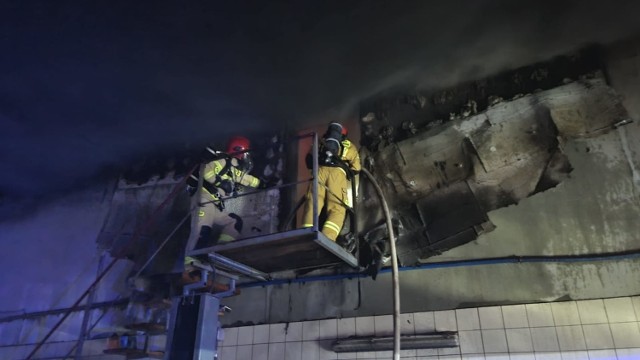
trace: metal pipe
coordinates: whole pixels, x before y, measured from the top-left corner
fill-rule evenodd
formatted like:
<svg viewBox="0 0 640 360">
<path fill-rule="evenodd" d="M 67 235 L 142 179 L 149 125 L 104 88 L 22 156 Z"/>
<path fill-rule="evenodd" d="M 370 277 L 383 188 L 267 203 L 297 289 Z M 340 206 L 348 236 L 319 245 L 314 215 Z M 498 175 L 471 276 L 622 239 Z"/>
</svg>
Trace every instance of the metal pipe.
<svg viewBox="0 0 640 360">
<path fill-rule="evenodd" d="M 399 267 L 399 272 L 410 271 L 453 268 L 461 267 L 491 265 L 510 264 L 543 263 L 571 263 L 618 260 L 633 260 L 640 259 L 640 249 L 627 251 L 611 253 L 576 255 L 538 256 L 514 256 L 490 258 L 467 259 L 425 263 L 414 266 Z M 276 285 L 299 283 L 306 283 L 322 281 L 338 281 L 346 279 L 350 279 L 368 277 L 369 275 L 356 272 L 354 273 L 346 273 L 334 275 L 326 275 L 273 280 L 265 282 L 244 283 L 238 285 L 239 288 L 262 287 Z M 382 274 L 391 272 L 388 268 L 384 268 L 378 273 Z"/>
<path fill-rule="evenodd" d="M 249 277 L 262 281 L 266 281 L 269 277 L 269 275 L 245 265 L 234 261 L 215 253 L 210 253 L 209 256 L 210 260 L 215 264 Z"/>
<path fill-rule="evenodd" d="M 402 336 L 402 344 L 404 349 L 430 349 L 459 347 L 458 334 L 454 331 L 447 331 L 445 332 L 436 332 L 428 334 L 414 335 L 408 335 Z M 337 353 L 347 352 L 370 351 L 387 351 L 393 349 L 393 339 L 389 337 L 355 337 L 357 338 L 338 339 L 332 346 L 332 350 Z"/>
<path fill-rule="evenodd" d="M 186 285 L 183 288 L 183 296 L 185 297 L 189 295 L 190 295 L 191 290 L 206 287 L 209 278 L 208 271 L 204 270 L 205 269 L 200 269 L 200 281 Z"/>
<path fill-rule="evenodd" d="M 118 258 L 114 258 L 105 269 L 92 283 L 82 294 L 70 308 L 76 308 L 93 289 L 111 269 L 119 259 Z M 62 317 L 52 328 L 27 356 L 26 360 L 31 360 L 36 353 L 53 334 L 64 321 L 68 318 L 71 313 L 70 311 L 66 311 Z"/>
<path fill-rule="evenodd" d="M 14 315 L 2 318 L 0 318 L 0 323 L 4 323 L 16 321 L 21 320 L 26 320 L 38 318 L 48 316 L 52 316 L 62 314 L 69 311 L 72 312 L 78 312 L 83 311 L 87 308 L 83 305 L 84 306 L 70 307 L 66 308 L 54 309 L 44 311 L 32 312 L 18 315 Z M 124 299 L 120 299 L 92 304 L 90 308 L 91 310 L 123 306 L 129 302 L 128 298 Z"/>
<path fill-rule="evenodd" d="M 233 296 L 236 290 L 236 279 L 231 277 L 228 290 L 222 292 L 216 293 L 213 295 L 221 299 L 225 297 Z"/>
<path fill-rule="evenodd" d="M 399 283 L 398 266 L 395 243 L 395 237 L 389 208 L 381 188 L 370 172 L 362 167 L 361 172 L 366 175 L 374 187 L 380 199 L 383 209 L 389 234 L 389 239 L 391 252 L 392 268 L 393 305 L 394 306 L 393 317 L 394 320 L 393 325 L 394 334 L 393 343 L 393 356 L 394 360 L 400 360 L 400 300 Z"/>
<path fill-rule="evenodd" d="M 75 359 L 80 360 L 82 356 L 83 347 L 87 332 L 87 328 L 89 324 L 91 313 L 90 307 L 95 302 L 96 291 L 97 287 L 94 287 L 89 295 L 85 305 L 85 310 L 81 327 L 81 329 L 76 346 Z M 103 252 L 100 257 L 97 271 L 97 275 L 98 274 L 102 273 L 104 261 L 107 255 Z"/>
<path fill-rule="evenodd" d="M 110 308 L 108 308 L 103 311 L 93 324 L 89 327 L 88 331 L 89 335 L 93 329 L 98 325 L 105 315 L 109 312 Z M 76 344 L 72 347 L 71 348 L 67 354 L 63 359 L 65 359 L 69 358 L 74 351 L 77 346 L 78 346 L 78 342 L 76 342 Z M 120 297 L 116 298 L 119 299 L 119 298 Z"/>
</svg>

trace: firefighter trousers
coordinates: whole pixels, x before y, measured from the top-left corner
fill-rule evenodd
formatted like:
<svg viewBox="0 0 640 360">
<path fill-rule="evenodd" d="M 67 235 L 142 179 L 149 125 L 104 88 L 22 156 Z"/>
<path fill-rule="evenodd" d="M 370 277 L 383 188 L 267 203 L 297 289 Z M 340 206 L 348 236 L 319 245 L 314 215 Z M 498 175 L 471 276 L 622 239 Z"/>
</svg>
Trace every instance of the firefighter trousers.
<svg viewBox="0 0 640 360">
<path fill-rule="evenodd" d="M 237 221 L 223 210 L 218 209 L 215 203 L 215 198 L 205 190 L 201 189 L 200 194 L 195 194 L 191 200 L 191 208 L 193 209 L 191 217 L 191 230 L 189 239 L 187 243 L 186 254 L 203 245 L 199 241 L 202 227 L 207 226 L 212 228 L 210 239 L 202 239 L 205 244 L 216 240 L 220 242 L 228 242 L 239 238 L 239 233 L 235 227 Z"/>
<path fill-rule="evenodd" d="M 319 212 L 325 206 L 327 217 L 321 227 L 323 234 L 333 241 L 335 241 L 341 230 L 343 225 L 346 213 L 346 206 L 348 203 L 347 188 L 348 182 L 345 171 L 341 168 L 323 166 L 318 169 L 318 208 Z M 313 198 L 312 185 L 311 183 L 307 192 L 303 220 L 303 227 L 309 227 L 313 226 Z"/>
</svg>

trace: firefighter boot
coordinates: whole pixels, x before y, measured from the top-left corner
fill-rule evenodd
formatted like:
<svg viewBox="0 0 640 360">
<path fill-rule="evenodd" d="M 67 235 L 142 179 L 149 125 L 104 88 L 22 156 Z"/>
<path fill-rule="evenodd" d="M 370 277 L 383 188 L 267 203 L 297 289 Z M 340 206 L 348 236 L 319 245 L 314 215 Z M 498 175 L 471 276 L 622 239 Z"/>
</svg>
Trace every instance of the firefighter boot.
<svg viewBox="0 0 640 360">
<path fill-rule="evenodd" d="M 196 249 L 199 249 L 210 246 L 212 229 L 210 226 L 201 226 L 199 237 L 196 243 Z"/>
</svg>

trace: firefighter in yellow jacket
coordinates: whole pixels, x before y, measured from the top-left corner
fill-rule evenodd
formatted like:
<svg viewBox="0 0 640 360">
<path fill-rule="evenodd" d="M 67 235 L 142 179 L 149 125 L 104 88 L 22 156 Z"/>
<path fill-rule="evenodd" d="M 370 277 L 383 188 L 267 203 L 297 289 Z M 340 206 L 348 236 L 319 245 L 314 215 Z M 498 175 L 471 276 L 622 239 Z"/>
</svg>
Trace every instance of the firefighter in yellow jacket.
<svg viewBox="0 0 640 360">
<path fill-rule="evenodd" d="M 319 153 L 318 188 L 318 209 L 325 207 L 327 217 L 323 224 L 320 224 L 322 233 L 332 241 L 336 241 L 344 222 L 347 206 L 351 207 L 347 190 L 350 183 L 344 166 L 348 166 L 350 170 L 357 173 L 361 168 L 359 153 L 356 147 L 347 137 L 347 128 L 337 123 L 331 123 L 328 130 L 323 139 L 322 149 Z M 312 186 L 307 190 L 303 223 L 303 227 L 313 227 L 313 199 Z M 336 156 L 339 160 L 331 159 Z"/>
<path fill-rule="evenodd" d="M 237 184 L 257 188 L 260 184 L 260 180 L 249 174 L 252 166 L 249 153 L 250 143 L 248 138 L 238 136 L 232 138 L 229 142 L 227 150 L 227 156 L 208 162 L 199 172 L 201 187 L 192 198 L 192 207 L 193 211 L 191 225 L 191 234 L 186 247 L 187 254 L 191 251 L 202 246 L 211 246 L 219 242 L 229 242 L 238 238 L 242 229 L 242 219 L 236 214 L 226 212 L 222 197 L 228 196 L 235 193 Z M 192 175 L 193 180 L 198 181 L 198 177 Z"/>
</svg>

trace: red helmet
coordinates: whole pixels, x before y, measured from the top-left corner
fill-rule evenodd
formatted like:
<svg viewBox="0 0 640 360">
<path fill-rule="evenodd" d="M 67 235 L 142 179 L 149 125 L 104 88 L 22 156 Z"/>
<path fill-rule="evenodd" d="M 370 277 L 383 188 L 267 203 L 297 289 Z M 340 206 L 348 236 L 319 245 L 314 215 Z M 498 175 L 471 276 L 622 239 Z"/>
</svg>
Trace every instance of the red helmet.
<svg viewBox="0 0 640 360">
<path fill-rule="evenodd" d="M 341 133 L 343 137 L 346 137 L 348 134 L 348 130 L 346 126 L 344 125 L 342 125 Z"/>
<path fill-rule="evenodd" d="M 245 137 L 240 136 L 236 136 L 231 138 L 228 144 L 227 151 L 228 154 L 239 159 L 245 158 L 246 151 L 250 149 L 250 140 Z"/>
</svg>

